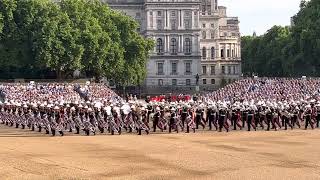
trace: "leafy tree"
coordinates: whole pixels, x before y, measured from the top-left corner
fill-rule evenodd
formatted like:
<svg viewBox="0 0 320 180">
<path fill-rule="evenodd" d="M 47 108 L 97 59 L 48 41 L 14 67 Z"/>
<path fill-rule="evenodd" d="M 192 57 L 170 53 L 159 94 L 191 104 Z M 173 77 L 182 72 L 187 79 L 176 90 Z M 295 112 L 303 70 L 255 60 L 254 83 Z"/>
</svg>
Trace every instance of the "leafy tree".
<svg viewBox="0 0 320 180">
<path fill-rule="evenodd" d="M 294 26 L 290 28 L 286 27 L 274 26 L 263 35 L 258 37 L 250 36 L 242 37 L 242 47 L 243 69 L 246 74 L 249 74 L 255 72 L 262 76 L 288 76 L 293 77 L 305 75 L 310 76 L 320 76 L 320 61 L 318 57 L 320 56 L 320 26 L 317 25 L 320 23 L 320 0 L 312 0 L 310 1 L 302 1 L 300 5 L 300 10 L 298 14 L 293 17 Z"/>
<path fill-rule="evenodd" d="M 133 19 L 110 9 L 107 5 L 102 3 L 98 0 L 63 0 L 59 1 L 43 0 L 0 0 L 0 76 L 9 78 L 31 76 L 35 75 L 39 77 L 43 72 L 52 71 L 56 72 L 57 78 L 63 78 L 71 72 L 77 69 L 87 73 L 88 76 L 93 76 L 98 79 L 103 76 L 114 80 L 131 84 L 138 84 L 145 78 L 146 72 L 146 66 L 149 50 L 152 49 L 153 43 L 140 35 L 137 31 L 138 25 Z"/>
</svg>

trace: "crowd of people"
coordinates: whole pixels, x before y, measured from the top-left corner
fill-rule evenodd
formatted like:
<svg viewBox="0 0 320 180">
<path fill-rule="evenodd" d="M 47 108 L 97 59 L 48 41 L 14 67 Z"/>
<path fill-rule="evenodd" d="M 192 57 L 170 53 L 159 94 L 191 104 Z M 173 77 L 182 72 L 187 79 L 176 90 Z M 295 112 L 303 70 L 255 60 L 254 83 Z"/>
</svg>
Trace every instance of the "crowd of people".
<svg viewBox="0 0 320 180">
<path fill-rule="evenodd" d="M 90 135 L 101 134 L 107 134 L 136 133 L 140 135 L 144 132 L 147 134 L 152 133 L 193 132 L 207 130 L 225 131 L 240 130 L 285 130 L 297 128 L 318 128 L 320 121 L 320 101 L 319 97 L 320 79 L 306 79 L 260 78 L 240 80 L 211 93 L 182 99 L 169 98 L 155 99 L 149 99 L 146 103 L 133 98 L 122 99 L 106 86 L 97 84 L 79 86 L 80 91 L 76 91 L 73 84 L 30 84 L 26 85 L 16 84 L 3 85 L 0 89 L 6 94 L 5 100 L 0 103 L 0 123 L 17 128 L 28 129 L 52 135 L 70 133 Z M 85 94 L 85 98 L 79 94 Z"/>
</svg>

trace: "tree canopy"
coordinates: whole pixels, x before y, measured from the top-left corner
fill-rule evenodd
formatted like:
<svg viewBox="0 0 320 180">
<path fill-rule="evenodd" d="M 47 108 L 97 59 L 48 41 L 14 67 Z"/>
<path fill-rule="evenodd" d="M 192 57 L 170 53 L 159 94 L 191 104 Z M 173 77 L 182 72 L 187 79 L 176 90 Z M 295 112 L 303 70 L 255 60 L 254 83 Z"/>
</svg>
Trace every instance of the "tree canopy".
<svg viewBox="0 0 320 180">
<path fill-rule="evenodd" d="M 248 36 L 242 37 L 242 48 L 243 72 L 248 75 L 254 73 L 263 76 L 275 76 L 296 77 L 304 75 L 311 76 L 320 76 L 320 26 L 318 25 L 320 22 L 320 0 L 313 0 L 309 1 L 301 1 L 300 10 L 293 18 L 293 27 L 286 27 L 274 26 L 263 35 L 261 36 Z"/>
<path fill-rule="evenodd" d="M 136 21 L 130 17 L 122 14 L 109 8 L 106 4 L 102 3 L 98 0 L 62 0 L 58 2 L 54 2 L 50 0 L 0 0 L 0 76 L 3 78 L 36 77 L 34 78 L 47 77 L 47 72 L 53 72 L 53 77 L 64 78 L 75 70 L 80 70 L 88 76 L 97 78 L 104 77 L 115 80 L 122 83 L 133 84 L 138 84 L 142 82 L 146 75 L 146 65 L 149 52 L 153 47 L 153 41 L 145 38 L 138 33 L 138 25 Z"/>
</svg>

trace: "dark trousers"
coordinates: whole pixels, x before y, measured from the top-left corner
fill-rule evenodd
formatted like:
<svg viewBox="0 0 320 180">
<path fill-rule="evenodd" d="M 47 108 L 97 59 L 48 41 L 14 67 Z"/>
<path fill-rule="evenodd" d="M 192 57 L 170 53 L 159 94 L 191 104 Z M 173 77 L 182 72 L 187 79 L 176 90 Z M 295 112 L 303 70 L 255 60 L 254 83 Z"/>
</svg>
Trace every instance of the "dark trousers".
<svg viewBox="0 0 320 180">
<path fill-rule="evenodd" d="M 208 120 L 209 118 L 209 129 L 212 130 L 212 123 L 215 127 L 217 131 L 218 128 L 215 117 L 213 116 L 209 116 Z"/>
<path fill-rule="evenodd" d="M 241 131 L 242 128 L 242 124 L 241 126 L 240 122 L 238 122 L 238 118 L 236 117 L 232 117 L 232 121 L 230 122 L 233 122 L 234 130 L 237 130 L 237 125 Z"/>
<path fill-rule="evenodd" d="M 283 120 L 285 128 L 286 131 L 287 129 L 288 124 L 291 128 L 292 130 L 293 128 L 293 127 L 291 123 L 290 122 L 288 117 L 283 116 Z"/>
<path fill-rule="evenodd" d="M 198 129 L 200 124 L 201 126 L 202 124 L 202 126 L 204 130 L 205 126 L 203 122 L 202 121 L 202 117 L 200 116 L 196 116 L 196 129 Z"/>
<path fill-rule="evenodd" d="M 249 131 L 251 131 L 251 126 L 256 130 L 255 124 L 254 121 L 253 116 L 248 116 L 247 122 L 248 130 Z"/>
<path fill-rule="evenodd" d="M 317 122 L 317 128 L 319 128 L 320 118 L 320 114 L 318 114 L 316 118 Z"/>
<path fill-rule="evenodd" d="M 271 118 L 267 118 L 267 131 L 271 130 L 270 129 L 270 125 L 272 120 Z"/>
<path fill-rule="evenodd" d="M 246 124 L 247 119 L 248 118 L 244 117 L 242 119 L 242 128 L 246 127 L 245 126 L 245 122 Z"/>
<path fill-rule="evenodd" d="M 223 127 L 225 128 L 227 132 L 229 131 L 229 127 L 228 126 L 226 121 L 225 123 L 225 117 L 224 116 L 220 116 L 218 122 L 219 128 L 219 132 L 221 132 Z"/>
<path fill-rule="evenodd" d="M 155 117 L 153 123 L 153 132 L 156 132 L 156 128 L 158 124 L 159 120 L 159 117 Z"/>
<path fill-rule="evenodd" d="M 263 120 L 262 118 L 258 117 L 255 119 L 255 125 L 257 128 L 259 124 L 261 128 L 264 129 Z"/>
<path fill-rule="evenodd" d="M 171 133 L 172 129 L 176 129 L 175 130 L 178 134 L 178 127 L 176 126 L 173 118 L 171 118 L 169 122 L 169 133 Z"/>
<path fill-rule="evenodd" d="M 55 136 L 56 134 L 56 133 L 55 129 L 52 129 L 51 132 L 52 132 L 52 136 Z"/>
<path fill-rule="evenodd" d="M 299 121 L 298 122 L 298 117 L 297 116 L 293 116 L 291 119 L 291 123 L 294 128 L 296 124 L 297 125 L 299 129 L 301 127 Z"/>
<path fill-rule="evenodd" d="M 305 129 L 307 129 L 307 128 L 310 123 L 311 128 L 314 129 L 313 122 L 311 120 L 311 116 L 307 116 L 306 119 L 305 125 Z"/>
</svg>

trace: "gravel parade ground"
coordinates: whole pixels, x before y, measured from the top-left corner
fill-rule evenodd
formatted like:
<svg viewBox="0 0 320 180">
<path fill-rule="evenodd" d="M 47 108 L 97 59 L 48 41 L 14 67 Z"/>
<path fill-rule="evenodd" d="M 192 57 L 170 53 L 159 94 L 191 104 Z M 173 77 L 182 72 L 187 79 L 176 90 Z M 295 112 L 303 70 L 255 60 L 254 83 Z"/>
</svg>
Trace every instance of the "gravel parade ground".
<svg viewBox="0 0 320 180">
<path fill-rule="evenodd" d="M 0 125 L 0 179 L 42 179 L 121 179 L 125 180 L 132 179 L 146 180 L 159 179 L 237 179 L 277 179 L 304 180 L 320 179 L 320 130 L 294 130 L 271 132 L 261 131 L 254 132 L 238 131 L 227 133 L 222 133 L 203 131 L 187 134 L 183 133 L 161 134 L 154 134 L 141 136 L 126 134 L 121 135 L 85 136 L 73 136 L 69 134 L 63 137 L 51 137 L 27 130 L 16 129 Z"/>
</svg>

